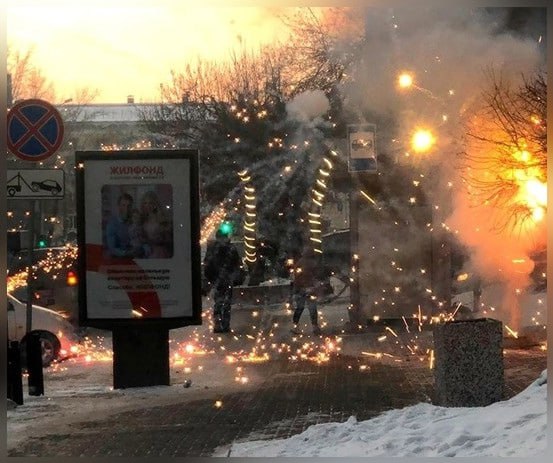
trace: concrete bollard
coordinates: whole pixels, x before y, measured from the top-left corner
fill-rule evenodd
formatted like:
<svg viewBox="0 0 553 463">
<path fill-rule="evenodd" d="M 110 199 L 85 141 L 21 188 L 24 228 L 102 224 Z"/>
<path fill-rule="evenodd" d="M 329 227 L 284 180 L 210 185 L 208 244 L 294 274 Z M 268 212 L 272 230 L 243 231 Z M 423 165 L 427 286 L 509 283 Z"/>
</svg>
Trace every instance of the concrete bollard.
<svg viewBox="0 0 553 463">
<path fill-rule="evenodd" d="M 502 323 L 497 320 L 486 318 L 479 319 L 452 321 L 437 325 L 433 331 L 435 361 L 434 368 L 435 390 L 434 404 L 442 406 L 453 407 L 468 407 L 485 406 L 503 399 L 504 386 L 503 341 Z"/>
<path fill-rule="evenodd" d="M 16 405 L 23 405 L 23 393 L 22 372 L 21 359 L 20 346 L 18 341 L 13 341 L 8 343 L 8 358 L 7 381 L 7 398 L 12 400 Z"/>
<path fill-rule="evenodd" d="M 44 395 L 44 382 L 43 375 L 42 352 L 42 346 L 39 332 L 32 332 L 28 334 L 26 342 L 26 365 L 28 376 L 28 387 L 29 395 L 34 396 Z"/>
</svg>

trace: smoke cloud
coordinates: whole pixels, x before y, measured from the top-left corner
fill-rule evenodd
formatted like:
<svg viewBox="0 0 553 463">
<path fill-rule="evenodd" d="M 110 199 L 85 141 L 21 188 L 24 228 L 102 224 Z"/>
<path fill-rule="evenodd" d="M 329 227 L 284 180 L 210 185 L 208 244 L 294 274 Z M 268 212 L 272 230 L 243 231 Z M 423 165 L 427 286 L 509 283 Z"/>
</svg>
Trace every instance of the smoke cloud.
<svg viewBox="0 0 553 463">
<path fill-rule="evenodd" d="M 520 323 L 522 315 L 515 296 L 529 285 L 529 274 L 534 266 L 530 256 L 531 251 L 546 244 L 545 222 L 529 234 L 494 230 L 489 208 L 475 207 L 455 161 L 460 148 L 458 142 L 464 135 L 462 122 L 480 101 L 482 92 L 489 84 L 487 72 L 492 69 L 515 86 L 544 66 L 544 38 L 538 41 L 539 33 L 523 36 L 504 32 L 505 11 L 480 9 L 442 8 L 368 9 L 363 16 L 366 36 L 366 45 L 355 65 L 349 71 L 351 78 L 344 86 L 348 107 L 354 108 L 359 115 L 370 114 L 392 116 L 397 123 L 396 146 L 380 138 L 380 150 L 394 155 L 400 162 L 409 163 L 414 167 L 412 180 L 419 180 L 434 205 L 439 205 L 438 222 L 444 221 L 459 241 L 470 249 L 471 259 L 467 269 L 489 282 L 497 281 L 504 284 L 500 304 L 504 319 L 515 325 Z M 417 155 L 410 150 L 409 139 L 417 127 L 429 127 L 437 138 L 436 146 L 427 154 Z M 399 88 L 398 75 L 407 71 L 414 78 L 411 88 Z M 390 129 L 379 127 L 380 135 L 390 133 Z M 448 212 L 447 203 L 453 207 Z"/>
<path fill-rule="evenodd" d="M 307 91 L 298 95 L 285 106 L 289 115 L 289 116 L 305 122 L 310 121 L 319 117 L 326 113 L 330 107 L 329 102 L 324 92 L 317 90 L 315 91 Z"/>
</svg>

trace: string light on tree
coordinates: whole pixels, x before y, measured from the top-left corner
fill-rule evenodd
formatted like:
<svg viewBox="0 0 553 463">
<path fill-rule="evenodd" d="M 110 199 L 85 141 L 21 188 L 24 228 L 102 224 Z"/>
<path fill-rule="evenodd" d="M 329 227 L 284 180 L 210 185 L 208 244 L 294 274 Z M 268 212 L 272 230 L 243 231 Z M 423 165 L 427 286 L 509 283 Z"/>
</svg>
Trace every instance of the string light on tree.
<svg viewBox="0 0 553 463">
<path fill-rule="evenodd" d="M 313 246 L 313 250 L 317 253 L 322 254 L 322 224 L 320 220 L 326 191 L 328 187 L 327 182 L 333 168 L 333 164 L 328 157 L 323 157 L 323 162 L 318 171 L 318 175 L 311 191 L 311 209 L 308 215 L 308 219 L 310 234 L 310 240 Z M 331 149 L 330 152 L 331 156 L 337 156 L 337 152 Z"/>
<path fill-rule="evenodd" d="M 256 230 L 256 202 L 255 189 L 251 184 L 251 176 L 249 173 L 248 169 L 246 169 L 237 173 L 244 186 L 244 196 L 245 208 L 243 228 L 244 230 L 244 243 L 245 261 L 251 264 L 255 263 L 257 259 Z"/>
</svg>

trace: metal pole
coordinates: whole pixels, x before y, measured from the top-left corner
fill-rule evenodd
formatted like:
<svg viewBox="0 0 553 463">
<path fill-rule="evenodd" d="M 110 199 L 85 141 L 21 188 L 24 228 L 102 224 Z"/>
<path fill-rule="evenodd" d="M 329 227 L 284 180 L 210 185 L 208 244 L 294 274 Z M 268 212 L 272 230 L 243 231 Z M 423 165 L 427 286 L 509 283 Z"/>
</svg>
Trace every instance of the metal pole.
<svg viewBox="0 0 553 463">
<path fill-rule="evenodd" d="M 350 286 L 350 309 L 348 312 L 349 322 L 353 325 L 358 325 L 360 322 L 360 313 L 361 309 L 360 304 L 361 300 L 360 295 L 359 266 L 359 259 L 355 259 L 354 255 L 359 255 L 359 203 L 357 189 L 349 191 L 349 205 L 350 253 L 350 266 L 355 264 L 356 271 L 353 275 L 353 281 Z M 359 183 L 357 179 L 353 182 L 355 188 L 359 188 Z"/>
<path fill-rule="evenodd" d="M 33 292 L 32 288 L 33 284 L 33 251 L 35 240 L 35 223 L 36 217 L 39 213 L 39 204 L 37 200 L 31 200 L 31 206 L 32 212 L 29 227 L 29 231 L 30 237 L 28 245 L 28 261 L 27 284 L 26 320 L 26 333 L 29 333 L 32 329 L 32 314 Z"/>
</svg>

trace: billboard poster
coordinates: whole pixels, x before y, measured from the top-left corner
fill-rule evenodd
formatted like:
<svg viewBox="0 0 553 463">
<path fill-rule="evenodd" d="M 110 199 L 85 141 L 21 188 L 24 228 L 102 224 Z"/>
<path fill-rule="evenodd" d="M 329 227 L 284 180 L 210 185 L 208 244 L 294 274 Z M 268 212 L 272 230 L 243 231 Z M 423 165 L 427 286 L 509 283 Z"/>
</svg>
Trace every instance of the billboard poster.
<svg viewBox="0 0 553 463">
<path fill-rule="evenodd" d="M 356 124 L 347 126 L 347 135 L 349 159 L 348 165 L 349 172 L 377 172 L 376 139 L 376 124 Z"/>
<path fill-rule="evenodd" d="M 78 198 L 79 284 L 80 325 L 103 327 L 113 326 L 117 323 L 163 322 L 174 327 L 201 323 L 199 220 L 198 157 L 196 151 L 189 150 L 167 151 L 144 151 L 80 152 L 76 154 Z"/>
</svg>

